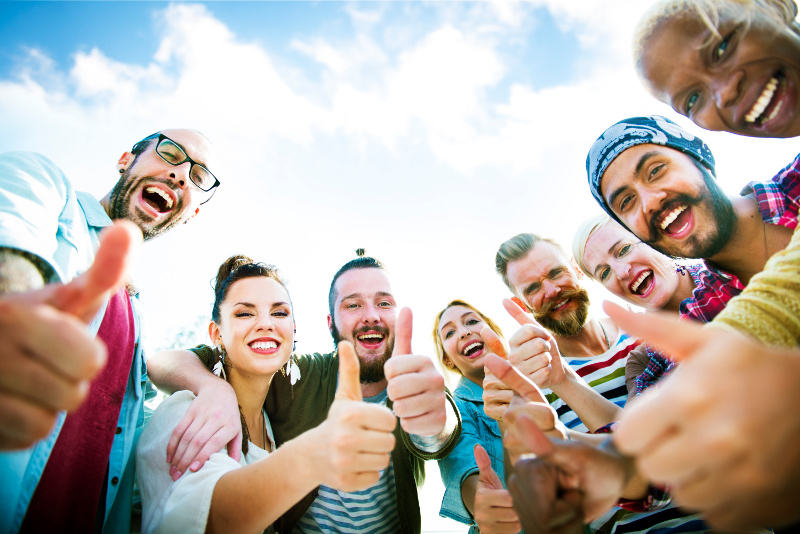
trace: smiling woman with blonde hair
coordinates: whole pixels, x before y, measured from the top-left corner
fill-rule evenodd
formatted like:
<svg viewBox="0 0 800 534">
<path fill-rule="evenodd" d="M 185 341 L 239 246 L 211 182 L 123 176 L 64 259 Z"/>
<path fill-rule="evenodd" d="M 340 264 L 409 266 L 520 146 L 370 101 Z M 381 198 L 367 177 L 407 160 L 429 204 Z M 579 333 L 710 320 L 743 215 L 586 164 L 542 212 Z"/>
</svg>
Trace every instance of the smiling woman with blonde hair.
<svg viewBox="0 0 800 534">
<path fill-rule="evenodd" d="M 470 525 L 470 532 L 491 532 L 515 534 L 521 529 L 516 513 L 511 506 L 510 497 L 504 486 L 503 448 L 501 431 L 497 420 L 487 415 L 484 405 L 484 360 L 491 351 L 484 337 L 487 329 L 492 331 L 503 344 L 502 330 L 496 324 L 473 306 L 462 300 L 453 300 L 436 316 L 433 329 L 433 337 L 439 359 L 446 369 L 461 375 L 453 396 L 462 418 L 462 433 L 452 452 L 438 463 L 445 491 L 439 515 Z M 482 479 L 493 478 L 494 486 L 484 488 L 491 491 L 491 502 L 477 491 Z M 497 410 L 496 417 L 503 411 Z"/>
</svg>

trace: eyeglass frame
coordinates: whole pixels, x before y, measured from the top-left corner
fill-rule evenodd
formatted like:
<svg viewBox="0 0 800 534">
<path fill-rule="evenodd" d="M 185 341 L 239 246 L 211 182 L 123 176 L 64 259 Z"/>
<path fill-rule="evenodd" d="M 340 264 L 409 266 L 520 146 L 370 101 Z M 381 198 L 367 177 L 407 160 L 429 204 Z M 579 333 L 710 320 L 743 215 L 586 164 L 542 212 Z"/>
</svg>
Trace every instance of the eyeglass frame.
<svg viewBox="0 0 800 534">
<path fill-rule="evenodd" d="M 156 139 L 156 145 L 154 150 L 161 159 L 172 166 L 178 166 L 190 161 L 189 177 L 192 184 L 204 193 L 210 193 L 209 198 L 200 204 L 202 205 L 209 201 L 214 194 L 217 188 L 221 183 L 215 175 L 205 166 L 193 160 L 188 154 L 185 148 L 180 144 L 162 133 L 154 133 L 144 138 L 133 145 L 131 151 L 137 158 L 139 154 L 144 153 L 145 147 L 141 144 L 145 143 L 149 144 L 149 140 Z M 158 147 L 165 138 L 180 149 L 186 158 L 178 163 L 173 163 L 169 161 L 162 155 L 158 151 Z M 213 177 L 215 182 L 209 189 L 203 189 L 193 178 L 191 170 L 194 165 L 201 167 Z"/>
</svg>

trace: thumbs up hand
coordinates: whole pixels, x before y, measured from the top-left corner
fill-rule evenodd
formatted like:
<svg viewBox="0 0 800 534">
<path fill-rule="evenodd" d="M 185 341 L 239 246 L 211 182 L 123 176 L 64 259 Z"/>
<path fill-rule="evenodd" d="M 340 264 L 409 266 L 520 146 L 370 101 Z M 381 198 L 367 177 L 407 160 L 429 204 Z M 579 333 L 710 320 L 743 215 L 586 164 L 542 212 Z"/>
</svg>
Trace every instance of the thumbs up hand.
<svg viewBox="0 0 800 534">
<path fill-rule="evenodd" d="M 359 361 L 352 343 L 343 341 L 338 344 L 339 366 L 339 380 L 334 402 L 331 406 L 326 420 L 319 428 L 320 438 L 313 454 L 320 467 L 316 470 L 321 476 L 321 483 L 332 488 L 347 492 L 368 488 L 378 482 L 381 471 L 388 466 L 395 441 L 393 431 L 396 425 L 396 418 L 387 407 L 363 403 L 359 377 L 360 373 Z"/>
<path fill-rule="evenodd" d="M 0 450 L 25 448 L 47 435 L 53 428 L 59 411 L 74 409 L 81 403 L 88 391 L 89 382 L 105 366 L 106 346 L 86 331 L 86 325 L 95 315 L 109 293 L 123 283 L 130 258 L 141 239 L 141 233 L 131 222 L 117 222 L 103 233 L 93 265 L 83 274 L 67 284 L 52 284 L 35 291 L 8 294 L 0 298 Z"/>
<path fill-rule="evenodd" d="M 571 370 L 562 359 L 555 341 L 549 333 L 529 314 L 515 301 L 504 299 L 503 304 L 507 312 L 520 324 L 521 328 L 515 332 L 509 340 L 510 351 L 507 359 L 526 376 L 532 380 L 538 387 L 548 389 L 556 388 L 564 382 Z"/>
<path fill-rule="evenodd" d="M 476 486 L 474 510 L 473 515 L 481 533 L 486 534 L 515 534 L 522 529 L 516 513 L 513 508 L 511 496 L 496 473 L 491 466 L 491 461 L 487 453 L 481 445 L 476 444 L 474 448 L 474 455 L 479 471 L 478 481 Z"/>
<path fill-rule="evenodd" d="M 504 444 L 513 464 L 521 455 L 531 452 L 526 445 L 518 423 L 523 416 L 534 422 L 543 432 L 549 436 L 565 439 L 567 435 L 567 429 L 559 420 L 555 411 L 549 404 L 541 391 L 533 382 L 524 376 L 506 361 L 498 357 L 491 355 L 485 359 L 486 368 L 493 371 L 494 375 L 514 391 L 514 397 L 509 408 L 504 415 Z"/>
<path fill-rule="evenodd" d="M 412 332 L 412 315 L 410 309 L 403 307 L 398 316 L 395 327 L 395 342 L 392 356 L 383 367 L 388 382 L 387 391 L 388 397 L 392 400 L 394 413 L 399 417 L 402 428 L 408 433 L 420 436 L 437 436 L 443 431 L 447 418 L 444 379 L 435 368 L 432 360 L 428 356 L 412 354 L 411 344 Z"/>
<path fill-rule="evenodd" d="M 744 335 L 715 327 L 705 327 L 661 313 L 634 314 L 607 301 L 603 309 L 626 331 L 665 351 L 681 363 L 672 374 L 624 411 L 613 438 L 621 452 L 635 456 L 639 470 L 656 482 L 670 484 L 677 503 L 702 511 L 709 524 L 720 530 L 747 528 L 768 524 L 778 527 L 797 522 L 800 518 L 797 497 L 800 493 L 800 449 L 795 445 L 800 439 L 800 421 L 791 409 L 800 403 L 800 351 L 768 347 Z"/>
<path fill-rule="evenodd" d="M 493 374 L 489 368 L 484 367 L 485 375 L 483 383 L 483 392 L 484 410 L 485 414 L 501 423 L 503 415 L 508 408 L 513 396 L 513 391 Z M 481 331 L 480 335 L 490 352 L 504 359 L 508 358 L 508 352 L 497 334 L 490 327 L 484 327 Z"/>
</svg>

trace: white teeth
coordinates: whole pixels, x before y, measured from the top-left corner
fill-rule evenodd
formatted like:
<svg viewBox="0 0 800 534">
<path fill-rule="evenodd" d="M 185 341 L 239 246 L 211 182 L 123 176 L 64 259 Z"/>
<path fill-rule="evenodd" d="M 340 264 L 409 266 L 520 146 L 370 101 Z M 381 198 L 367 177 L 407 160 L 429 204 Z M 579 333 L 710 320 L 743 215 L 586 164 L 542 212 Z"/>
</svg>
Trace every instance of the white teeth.
<svg viewBox="0 0 800 534">
<path fill-rule="evenodd" d="M 466 345 L 462 350 L 462 354 L 467 355 L 471 352 L 473 348 L 479 345 L 483 346 L 483 343 L 479 341 L 474 341 Z"/>
<path fill-rule="evenodd" d="M 773 77 L 766 86 L 754 105 L 745 117 L 745 121 L 752 124 L 762 114 L 769 104 L 773 97 L 779 83 L 777 78 Z M 769 117 L 773 118 L 775 111 Z"/>
<path fill-rule="evenodd" d="M 383 339 L 384 336 L 381 334 L 366 334 L 358 336 L 358 339 Z"/>
<path fill-rule="evenodd" d="M 172 198 L 165 192 L 161 189 L 154 186 L 150 186 L 145 189 L 145 192 L 158 194 L 160 196 L 165 200 L 167 208 L 172 208 L 173 202 Z"/>
<path fill-rule="evenodd" d="M 262 350 L 267 350 L 277 348 L 278 344 L 274 341 L 258 341 L 254 342 L 250 345 L 253 349 Z"/>
<path fill-rule="evenodd" d="M 662 221 L 660 225 L 661 229 L 664 230 L 685 210 L 687 206 L 683 205 L 683 206 L 676 207 L 673 211 L 668 214 Z"/>
<path fill-rule="evenodd" d="M 632 292 L 636 292 L 641 284 L 645 279 L 652 271 L 648 270 L 645 270 L 640 274 L 631 286 L 631 288 Z"/>
<path fill-rule="evenodd" d="M 783 100 L 781 100 L 775 107 L 768 117 L 766 119 L 764 122 L 767 122 L 775 118 L 779 112 L 782 106 L 783 102 Z"/>
<path fill-rule="evenodd" d="M 564 305 L 568 302 L 568 299 L 567 299 L 557 302 L 553 307 L 553 309 L 556 309 Z"/>
</svg>

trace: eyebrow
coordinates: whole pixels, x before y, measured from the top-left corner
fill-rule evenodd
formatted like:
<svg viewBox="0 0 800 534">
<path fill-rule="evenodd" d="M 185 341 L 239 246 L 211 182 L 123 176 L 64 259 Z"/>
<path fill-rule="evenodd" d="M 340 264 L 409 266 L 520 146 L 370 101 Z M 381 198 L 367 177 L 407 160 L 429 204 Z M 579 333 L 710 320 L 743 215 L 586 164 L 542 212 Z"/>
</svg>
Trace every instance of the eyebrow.
<svg viewBox="0 0 800 534">
<path fill-rule="evenodd" d="M 445 323 L 440 327 L 440 333 L 448 326 L 453 324 L 452 320 Z M 474 311 L 468 311 L 461 315 L 460 320 L 469 315 L 474 314 L 477 316 Z"/>
<path fill-rule="evenodd" d="M 342 301 L 355 298 L 363 298 L 363 295 L 360 293 L 353 293 L 351 294 L 346 296 L 342 298 Z M 393 295 L 391 293 L 385 292 L 376 292 L 375 296 L 384 297 L 389 297 L 393 299 L 394 299 Z"/>
<path fill-rule="evenodd" d="M 255 308 L 256 306 L 255 304 L 248 302 L 238 302 L 233 305 L 235 306 L 239 306 L 239 305 L 251 308 Z M 272 308 L 280 306 L 289 306 L 288 302 L 280 301 L 272 303 L 270 307 Z"/>
<path fill-rule="evenodd" d="M 607 251 L 609 255 L 613 254 L 614 249 L 618 246 L 617 245 L 624 239 L 621 238 L 612 244 Z M 593 272 L 596 278 L 600 278 L 597 275 L 598 270 L 602 267 L 608 264 L 604 263 L 599 263 L 595 268 Z"/>
<path fill-rule="evenodd" d="M 635 176 L 639 174 L 646 163 L 653 157 L 654 157 L 660 154 L 655 151 L 651 151 L 642 155 L 636 165 L 634 175 Z M 608 202 L 609 206 L 613 206 L 616 199 L 619 195 L 623 193 L 628 186 L 629 185 L 625 184 L 616 189 L 609 197 Z"/>
</svg>

